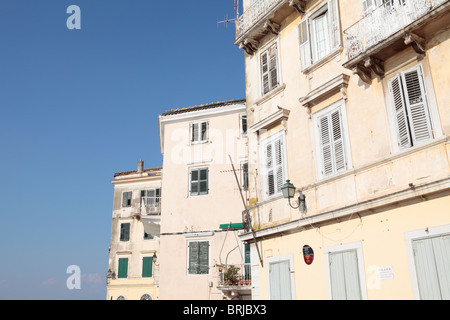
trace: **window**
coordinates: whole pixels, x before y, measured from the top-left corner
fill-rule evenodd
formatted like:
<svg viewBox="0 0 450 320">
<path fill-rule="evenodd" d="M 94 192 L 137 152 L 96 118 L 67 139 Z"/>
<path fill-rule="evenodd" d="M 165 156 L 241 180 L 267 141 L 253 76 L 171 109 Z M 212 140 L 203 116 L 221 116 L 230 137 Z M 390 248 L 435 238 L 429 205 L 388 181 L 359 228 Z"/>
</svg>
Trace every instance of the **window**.
<svg viewBox="0 0 450 320">
<path fill-rule="evenodd" d="M 152 277 L 152 266 L 153 264 L 152 257 L 143 257 L 142 270 L 142 276 L 143 278 L 148 277 Z"/>
<path fill-rule="evenodd" d="M 263 174 L 266 196 L 272 196 L 281 193 L 281 188 L 286 179 L 285 153 L 284 142 L 284 131 L 269 138 L 261 144 L 263 147 L 262 151 L 263 167 Z"/>
<path fill-rule="evenodd" d="M 209 274 L 209 241 L 188 241 L 188 274 Z"/>
<path fill-rule="evenodd" d="M 247 137 L 247 115 L 240 115 L 240 123 L 241 137 Z"/>
<path fill-rule="evenodd" d="M 246 162 L 247 163 L 243 163 L 241 167 L 241 183 L 243 190 L 248 190 L 249 179 L 248 178 L 248 163 Z"/>
<path fill-rule="evenodd" d="M 151 240 L 155 238 L 150 234 L 149 234 L 144 231 L 144 235 L 143 239 L 146 240 Z"/>
<path fill-rule="evenodd" d="M 380 0 L 362 0 L 362 2 L 363 14 L 366 15 L 373 11 L 382 1 Z"/>
<path fill-rule="evenodd" d="M 203 168 L 201 169 L 191 169 L 190 172 L 190 195 L 201 195 L 208 194 L 209 189 L 208 186 L 208 178 L 209 172 L 208 168 Z"/>
<path fill-rule="evenodd" d="M 123 223 L 121 224 L 120 235 L 120 241 L 129 241 L 130 233 L 130 223 Z"/>
<path fill-rule="evenodd" d="M 261 80 L 262 89 L 261 87 L 262 96 L 268 93 L 277 87 L 278 87 L 279 83 L 278 58 L 278 52 L 277 43 L 275 43 L 266 50 L 261 53 L 260 60 Z"/>
<path fill-rule="evenodd" d="M 119 258 L 118 261 L 118 278 L 127 278 L 128 266 L 128 258 Z"/>
<path fill-rule="evenodd" d="M 190 125 L 191 137 L 191 142 L 200 142 L 207 141 L 208 139 L 208 122 L 204 121 L 206 122 L 201 122 L 193 123 Z"/>
<path fill-rule="evenodd" d="M 434 138 L 434 132 L 431 120 L 429 105 L 428 103 L 423 76 L 422 68 L 420 65 L 398 74 L 387 82 L 390 91 L 394 112 L 396 131 L 398 140 L 397 142 L 400 149 L 403 149 L 411 147 Z"/>
<path fill-rule="evenodd" d="M 160 212 L 161 188 L 157 188 L 157 189 L 146 190 L 142 190 L 141 193 L 141 206 L 144 205 L 144 208 L 141 207 L 141 211 L 143 208 L 147 214 L 159 214 Z"/>
<path fill-rule="evenodd" d="M 123 196 L 122 207 L 131 207 L 132 193 L 131 191 L 127 192 L 123 192 Z"/>
<path fill-rule="evenodd" d="M 347 170 L 349 160 L 347 144 L 347 136 L 344 123 L 344 102 L 339 102 L 325 109 L 314 116 L 314 121 L 317 128 L 316 134 L 318 154 L 319 154 L 318 160 L 319 176 L 325 177 Z"/>
<path fill-rule="evenodd" d="M 300 23 L 299 28 L 301 62 L 302 70 L 304 70 L 329 54 L 340 48 L 341 44 L 339 20 L 338 4 L 337 0 L 329 0 L 326 4 Z"/>
</svg>

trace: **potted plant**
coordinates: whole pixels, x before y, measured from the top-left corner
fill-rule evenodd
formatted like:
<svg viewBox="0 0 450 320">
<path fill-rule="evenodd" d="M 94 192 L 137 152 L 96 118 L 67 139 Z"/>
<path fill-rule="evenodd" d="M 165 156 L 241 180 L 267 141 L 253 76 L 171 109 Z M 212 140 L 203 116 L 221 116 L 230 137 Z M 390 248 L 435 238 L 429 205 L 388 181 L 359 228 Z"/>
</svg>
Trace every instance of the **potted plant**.
<svg viewBox="0 0 450 320">
<path fill-rule="evenodd" d="M 224 275 L 224 280 L 226 284 L 231 285 L 237 285 L 238 283 L 238 276 L 240 268 L 236 266 L 231 266 L 227 267 L 225 272 Z"/>
</svg>

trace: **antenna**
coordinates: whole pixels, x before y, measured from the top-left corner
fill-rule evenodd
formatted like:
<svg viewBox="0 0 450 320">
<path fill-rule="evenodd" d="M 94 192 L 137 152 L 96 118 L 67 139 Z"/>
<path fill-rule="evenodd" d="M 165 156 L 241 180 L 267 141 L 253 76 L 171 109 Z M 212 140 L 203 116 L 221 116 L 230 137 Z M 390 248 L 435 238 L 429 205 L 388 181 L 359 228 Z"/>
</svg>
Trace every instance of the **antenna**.
<svg viewBox="0 0 450 320">
<path fill-rule="evenodd" d="M 218 24 L 223 23 L 225 23 L 226 27 L 227 29 L 228 27 L 228 23 L 231 23 L 236 21 L 233 19 L 229 19 L 228 17 L 228 13 L 225 17 L 225 20 L 220 21 L 218 20 L 217 22 Z"/>
</svg>

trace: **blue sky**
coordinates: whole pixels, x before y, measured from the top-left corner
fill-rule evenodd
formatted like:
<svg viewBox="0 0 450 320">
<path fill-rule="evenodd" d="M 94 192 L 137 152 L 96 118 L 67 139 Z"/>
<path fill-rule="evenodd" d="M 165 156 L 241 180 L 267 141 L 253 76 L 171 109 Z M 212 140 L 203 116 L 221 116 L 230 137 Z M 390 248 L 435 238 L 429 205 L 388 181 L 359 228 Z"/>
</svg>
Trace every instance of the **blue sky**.
<svg viewBox="0 0 450 320">
<path fill-rule="evenodd" d="M 161 165 L 157 118 L 164 110 L 212 102 L 244 98 L 244 52 L 234 45 L 234 24 L 217 24 L 226 17 L 234 17 L 233 0 L 160 1 L 138 0 L 1 0 L 0 5 L 0 148 L 0 215 L 0 299 L 105 299 L 113 196 L 112 178 L 115 172 L 135 170 L 139 159 L 143 159 L 147 168 Z M 66 268 L 71 265 L 79 265 L 82 275 L 80 290 L 68 290 Z M 67 9 L 72 4 L 81 8 L 81 30 L 70 30 L 66 27 Z"/>
</svg>

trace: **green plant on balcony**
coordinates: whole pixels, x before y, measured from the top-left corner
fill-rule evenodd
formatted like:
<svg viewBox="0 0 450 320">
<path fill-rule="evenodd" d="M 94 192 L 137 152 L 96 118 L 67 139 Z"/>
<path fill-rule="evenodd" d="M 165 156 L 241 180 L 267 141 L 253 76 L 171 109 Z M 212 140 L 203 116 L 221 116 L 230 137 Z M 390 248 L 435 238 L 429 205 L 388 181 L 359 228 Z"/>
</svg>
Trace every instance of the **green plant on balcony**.
<svg viewBox="0 0 450 320">
<path fill-rule="evenodd" d="M 224 282 L 229 285 L 237 285 L 239 280 L 239 272 L 240 268 L 236 266 L 228 266 L 224 274 Z"/>
</svg>

